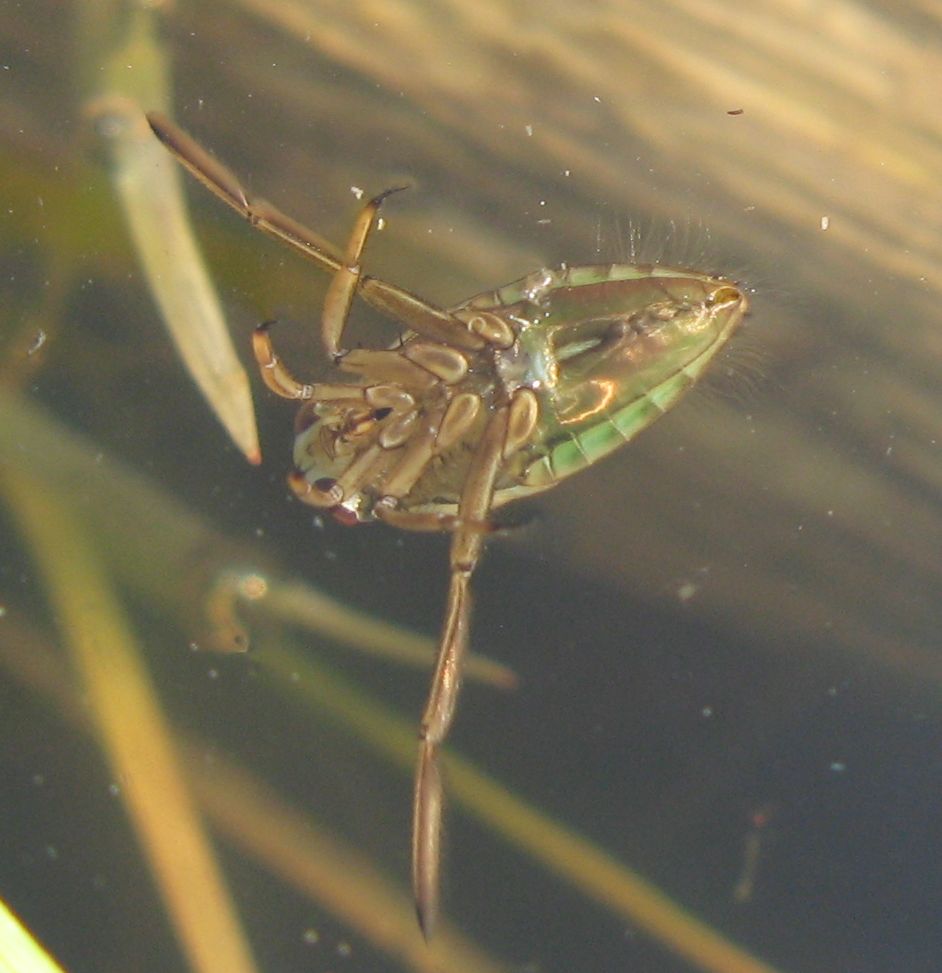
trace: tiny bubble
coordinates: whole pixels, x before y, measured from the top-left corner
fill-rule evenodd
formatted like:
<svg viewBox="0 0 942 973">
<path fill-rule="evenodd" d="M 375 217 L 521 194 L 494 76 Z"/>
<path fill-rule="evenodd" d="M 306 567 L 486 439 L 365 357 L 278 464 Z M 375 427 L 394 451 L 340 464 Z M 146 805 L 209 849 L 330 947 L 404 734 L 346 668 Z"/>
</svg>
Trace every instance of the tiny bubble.
<svg viewBox="0 0 942 973">
<path fill-rule="evenodd" d="M 319 941 L 319 934 L 314 928 L 309 928 L 304 931 L 302 936 L 303 942 L 310 945 L 317 944 Z"/>
<path fill-rule="evenodd" d="M 677 594 L 678 598 L 681 603 L 686 603 L 697 593 L 699 586 L 691 582 L 685 582 L 678 587 Z"/>
</svg>

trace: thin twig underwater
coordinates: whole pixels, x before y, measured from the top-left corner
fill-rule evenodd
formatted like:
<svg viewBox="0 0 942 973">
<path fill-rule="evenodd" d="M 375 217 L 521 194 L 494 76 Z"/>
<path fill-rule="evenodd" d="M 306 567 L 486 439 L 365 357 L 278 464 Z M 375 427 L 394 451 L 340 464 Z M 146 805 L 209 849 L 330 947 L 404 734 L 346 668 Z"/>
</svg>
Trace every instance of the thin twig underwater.
<svg viewBox="0 0 942 973">
<path fill-rule="evenodd" d="M 715 275 L 663 266 L 622 263 L 540 269 L 511 284 L 477 295 L 449 309 L 440 308 L 403 289 L 362 272 L 361 257 L 389 189 L 362 207 L 345 248 L 341 250 L 265 201 L 249 197 L 235 175 L 161 113 L 148 114 L 154 134 L 195 177 L 254 226 L 283 241 L 332 275 L 320 321 L 325 354 L 349 380 L 310 384 L 295 379 L 274 351 L 267 324 L 256 328 L 252 346 L 265 383 L 277 395 L 302 402 L 295 424 L 294 470 L 288 483 L 300 501 L 331 512 L 344 525 L 380 521 L 406 530 L 448 532 L 451 536 L 449 588 L 436 668 L 419 729 L 419 752 L 414 794 L 412 850 L 413 889 L 420 928 L 430 937 L 438 912 L 442 801 L 439 752 L 453 721 L 468 638 L 471 609 L 470 581 L 492 527 L 491 512 L 512 500 L 542 492 L 627 443 L 680 400 L 739 326 L 749 305 L 739 285 Z M 402 335 L 392 348 L 345 350 L 342 342 L 352 302 L 358 296 L 401 325 Z"/>
</svg>

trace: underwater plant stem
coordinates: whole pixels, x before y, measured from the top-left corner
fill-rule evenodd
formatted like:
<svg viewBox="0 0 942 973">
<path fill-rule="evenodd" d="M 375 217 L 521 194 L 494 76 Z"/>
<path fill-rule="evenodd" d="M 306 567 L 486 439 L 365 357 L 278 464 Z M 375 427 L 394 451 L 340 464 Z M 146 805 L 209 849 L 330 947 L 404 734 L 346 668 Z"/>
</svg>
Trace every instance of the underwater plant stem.
<svg viewBox="0 0 942 973">
<path fill-rule="evenodd" d="M 23 533 L 42 572 L 62 638 L 81 677 L 97 733 L 183 949 L 194 971 L 201 973 L 256 973 L 256 968 L 224 880 L 185 779 L 185 775 L 131 627 L 121 607 L 91 537 L 65 501 L 44 482 L 7 470 L 0 481 Z"/>
</svg>

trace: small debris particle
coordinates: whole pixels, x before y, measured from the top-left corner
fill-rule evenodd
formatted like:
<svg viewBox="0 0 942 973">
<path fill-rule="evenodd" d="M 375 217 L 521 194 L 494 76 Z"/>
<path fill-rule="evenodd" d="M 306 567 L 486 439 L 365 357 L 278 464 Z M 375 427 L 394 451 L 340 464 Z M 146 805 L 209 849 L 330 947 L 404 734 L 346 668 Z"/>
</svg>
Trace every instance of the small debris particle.
<svg viewBox="0 0 942 973">
<path fill-rule="evenodd" d="M 27 356 L 32 356 L 41 349 L 47 340 L 47 334 L 41 328 L 36 334 L 27 350 Z"/>
<path fill-rule="evenodd" d="M 352 193 L 358 201 L 363 198 L 364 192 L 362 188 L 356 186 L 351 186 L 350 189 Z"/>
<path fill-rule="evenodd" d="M 697 592 L 700 585 L 687 581 L 678 586 L 677 594 L 678 600 L 682 603 L 688 602 Z"/>
<path fill-rule="evenodd" d="M 744 114 L 744 108 L 735 108 L 737 109 L 728 110 L 726 113 L 731 116 L 736 116 Z"/>
<path fill-rule="evenodd" d="M 533 126 L 529 124 L 528 123 L 525 127 L 525 131 L 528 137 L 532 137 L 533 133 Z"/>
<path fill-rule="evenodd" d="M 236 578 L 236 593 L 242 598 L 248 601 L 254 601 L 259 600 L 267 595 L 268 591 L 268 583 L 266 578 L 262 575 L 256 572 L 249 572 Z"/>
<path fill-rule="evenodd" d="M 820 220 L 820 227 L 822 231 L 826 231 L 829 227 L 829 216 L 823 214 Z"/>
</svg>

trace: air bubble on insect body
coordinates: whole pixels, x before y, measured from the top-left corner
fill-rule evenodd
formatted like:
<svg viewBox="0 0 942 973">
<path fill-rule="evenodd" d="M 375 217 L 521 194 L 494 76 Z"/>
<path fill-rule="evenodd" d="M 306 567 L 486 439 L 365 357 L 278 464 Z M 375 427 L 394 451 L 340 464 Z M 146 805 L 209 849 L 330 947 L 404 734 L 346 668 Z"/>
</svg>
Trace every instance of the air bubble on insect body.
<svg viewBox="0 0 942 973">
<path fill-rule="evenodd" d="M 556 275 L 546 267 L 535 272 L 528 277 L 524 289 L 524 296 L 529 302 L 539 305 L 546 302 L 551 291 L 556 284 Z"/>
</svg>

